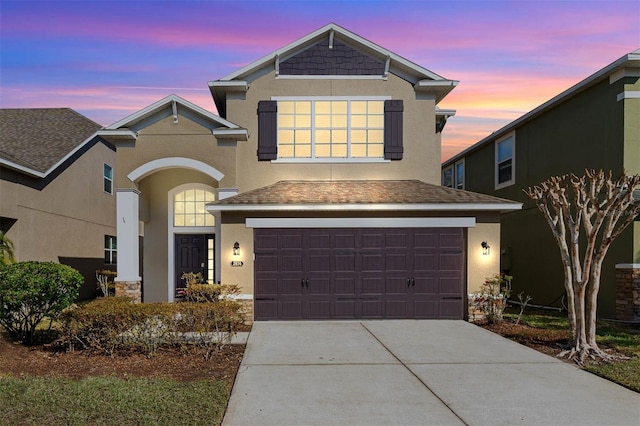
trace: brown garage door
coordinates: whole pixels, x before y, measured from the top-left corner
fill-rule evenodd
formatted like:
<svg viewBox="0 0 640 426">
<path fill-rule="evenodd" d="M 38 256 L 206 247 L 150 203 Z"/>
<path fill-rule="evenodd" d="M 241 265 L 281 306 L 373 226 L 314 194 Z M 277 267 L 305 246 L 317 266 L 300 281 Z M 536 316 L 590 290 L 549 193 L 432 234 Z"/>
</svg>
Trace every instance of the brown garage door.
<svg viewBox="0 0 640 426">
<path fill-rule="evenodd" d="M 461 319 L 463 315 L 463 234 L 461 228 L 401 228 L 367 229 L 254 229 L 255 266 L 255 320 L 329 319 L 375 319 L 428 318 Z"/>
</svg>

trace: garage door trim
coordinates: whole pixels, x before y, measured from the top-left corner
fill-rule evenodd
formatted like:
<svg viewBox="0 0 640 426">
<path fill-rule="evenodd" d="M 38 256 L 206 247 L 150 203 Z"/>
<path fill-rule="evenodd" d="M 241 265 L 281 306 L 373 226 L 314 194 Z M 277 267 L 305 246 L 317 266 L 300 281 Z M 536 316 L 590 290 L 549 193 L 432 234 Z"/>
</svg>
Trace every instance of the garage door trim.
<svg viewBox="0 0 640 426">
<path fill-rule="evenodd" d="M 437 218 L 247 218 L 245 223 L 248 228 L 468 228 L 476 226 L 476 217 L 439 217 Z"/>
</svg>

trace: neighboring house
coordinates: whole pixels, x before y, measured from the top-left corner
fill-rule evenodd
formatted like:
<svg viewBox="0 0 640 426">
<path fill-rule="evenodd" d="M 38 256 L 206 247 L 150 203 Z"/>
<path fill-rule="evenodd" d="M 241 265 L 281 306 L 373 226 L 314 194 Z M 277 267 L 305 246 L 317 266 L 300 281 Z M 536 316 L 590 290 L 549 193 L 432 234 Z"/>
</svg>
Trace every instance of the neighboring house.
<svg viewBox="0 0 640 426">
<path fill-rule="evenodd" d="M 628 174 L 640 174 L 640 49 L 624 56 L 442 164 L 442 185 L 520 201 L 524 204 L 523 210 L 508 212 L 502 215 L 502 241 L 501 269 L 513 275 L 514 292 L 522 291 L 533 296 L 533 304 L 560 306 L 563 300 L 563 273 L 559 251 L 544 217 L 522 190 L 540 183 L 552 176 L 572 173 L 583 175 L 586 168 L 609 170 L 618 176 L 624 168 Z M 613 317 L 616 310 L 616 298 L 623 306 L 631 301 L 626 297 L 616 296 L 616 264 L 624 264 L 623 269 L 640 269 L 640 222 L 636 221 L 611 246 L 604 263 L 599 301 L 599 312 L 606 317 Z"/>
<path fill-rule="evenodd" d="M 178 295 L 184 272 L 202 272 L 206 281 L 240 285 L 244 298 L 254 306 L 255 319 L 406 318 L 465 318 L 467 292 L 477 290 L 484 278 L 499 271 L 499 212 L 521 208 L 519 203 L 480 194 L 440 187 L 440 138 L 445 122 L 455 111 L 438 109 L 437 105 L 457 84 L 405 59 L 332 23 L 208 85 L 220 116 L 216 116 L 174 95 L 166 98 L 102 130 L 99 134 L 117 146 L 118 173 L 116 177 L 118 242 L 120 248 L 117 283 L 118 292 L 139 292 L 141 281 L 143 301 L 173 301 Z M 483 256 L 481 242 L 488 242 L 494 250 Z M 139 240 L 144 271 L 139 269 Z"/>
<path fill-rule="evenodd" d="M 115 147 L 97 136 L 100 125 L 70 109 L 62 108 L 39 109 L 0 109 L 0 228 L 14 244 L 16 260 L 54 261 L 68 264 L 80 270 L 85 277 L 85 285 L 81 291 L 81 298 L 93 297 L 96 289 L 95 269 L 115 268 L 117 255 L 115 213 L 116 208 L 113 182 L 116 158 Z"/>
</svg>

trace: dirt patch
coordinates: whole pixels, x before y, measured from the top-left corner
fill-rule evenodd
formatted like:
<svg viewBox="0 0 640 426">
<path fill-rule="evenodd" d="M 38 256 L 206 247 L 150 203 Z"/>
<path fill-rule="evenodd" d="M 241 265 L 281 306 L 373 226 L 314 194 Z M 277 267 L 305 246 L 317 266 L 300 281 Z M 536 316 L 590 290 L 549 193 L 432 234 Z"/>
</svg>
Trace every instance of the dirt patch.
<svg viewBox="0 0 640 426">
<path fill-rule="evenodd" d="M 165 377 L 180 381 L 211 380 L 216 378 L 232 385 L 244 352 L 244 346 L 236 345 L 227 345 L 211 354 L 210 358 L 206 359 L 204 350 L 194 349 L 186 353 L 177 349 L 163 349 L 151 357 L 138 354 L 118 354 L 111 356 L 93 354 L 83 351 L 67 352 L 53 346 L 42 345 L 27 347 L 10 341 L 0 335 L 0 376 L 8 374 L 16 377 L 29 376 L 59 376 L 78 379 L 90 376 L 112 376 L 121 378 L 136 377 Z"/>
</svg>

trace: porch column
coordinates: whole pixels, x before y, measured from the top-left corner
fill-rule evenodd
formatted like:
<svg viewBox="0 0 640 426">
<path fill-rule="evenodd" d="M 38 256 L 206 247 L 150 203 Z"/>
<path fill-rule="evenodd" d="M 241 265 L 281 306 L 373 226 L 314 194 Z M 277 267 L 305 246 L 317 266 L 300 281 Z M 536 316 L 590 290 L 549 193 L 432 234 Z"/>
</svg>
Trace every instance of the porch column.
<svg viewBox="0 0 640 426">
<path fill-rule="evenodd" d="M 117 248 L 118 252 L 117 267 L 117 277 L 115 278 L 116 296 L 125 296 L 130 297 L 137 302 L 141 302 L 141 278 L 139 272 L 139 191 L 135 189 L 116 189 L 117 215 Z"/>
</svg>

